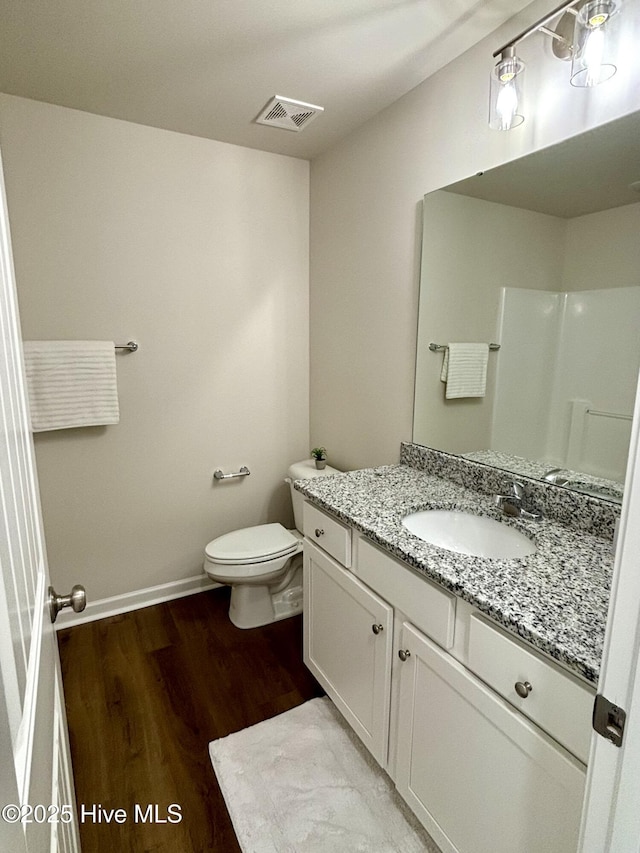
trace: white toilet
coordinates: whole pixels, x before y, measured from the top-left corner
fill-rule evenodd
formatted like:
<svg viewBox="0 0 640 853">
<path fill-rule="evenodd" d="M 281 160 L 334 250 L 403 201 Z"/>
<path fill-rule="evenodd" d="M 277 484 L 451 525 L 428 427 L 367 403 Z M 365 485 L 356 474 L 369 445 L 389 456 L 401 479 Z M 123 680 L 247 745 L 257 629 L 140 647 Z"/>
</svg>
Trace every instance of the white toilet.
<svg viewBox="0 0 640 853">
<path fill-rule="evenodd" d="M 204 570 L 211 580 L 232 586 L 229 616 L 234 625 L 240 628 L 253 628 L 295 615 L 302 611 L 302 518 L 303 496 L 293 488 L 292 480 L 340 473 L 329 466 L 321 470 L 316 469 L 314 459 L 292 464 L 285 481 L 290 485 L 296 529 L 289 531 L 279 523 L 265 524 L 232 531 L 209 542 L 205 549 Z"/>
</svg>

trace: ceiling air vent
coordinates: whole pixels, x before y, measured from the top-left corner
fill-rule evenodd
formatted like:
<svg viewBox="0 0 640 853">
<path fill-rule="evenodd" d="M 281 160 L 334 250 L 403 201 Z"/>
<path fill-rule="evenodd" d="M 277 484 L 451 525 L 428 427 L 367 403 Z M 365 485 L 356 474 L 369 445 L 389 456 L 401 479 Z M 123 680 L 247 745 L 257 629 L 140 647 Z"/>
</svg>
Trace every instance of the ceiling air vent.
<svg viewBox="0 0 640 853">
<path fill-rule="evenodd" d="M 275 95 L 269 102 L 257 118 L 256 122 L 262 124 L 299 132 L 305 127 L 320 113 L 324 111 L 323 107 L 294 100 Z"/>
</svg>

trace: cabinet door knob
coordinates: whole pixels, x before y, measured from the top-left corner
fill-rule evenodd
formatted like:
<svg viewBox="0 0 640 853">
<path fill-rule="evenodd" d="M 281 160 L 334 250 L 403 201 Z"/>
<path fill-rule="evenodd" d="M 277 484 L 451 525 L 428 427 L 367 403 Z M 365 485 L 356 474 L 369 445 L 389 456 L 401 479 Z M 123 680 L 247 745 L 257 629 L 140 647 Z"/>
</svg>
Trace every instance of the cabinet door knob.
<svg viewBox="0 0 640 853">
<path fill-rule="evenodd" d="M 315 531 L 315 536 L 319 538 L 320 536 L 324 535 L 324 530 L 319 528 L 316 528 Z"/>
<path fill-rule="evenodd" d="M 401 661 L 405 661 L 409 658 L 411 653 L 408 649 L 401 649 L 398 651 L 398 655 Z"/>
<path fill-rule="evenodd" d="M 527 698 L 530 693 L 533 689 L 531 683 L 527 681 L 523 682 L 519 681 L 515 683 L 515 690 L 519 697 L 523 698 Z"/>
<path fill-rule="evenodd" d="M 384 626 L 381 624 L 373 624 L 372 626 L 372 630 L 374 634 L 378 635 L 379 634 L 384 630 Z"/>
</svg>

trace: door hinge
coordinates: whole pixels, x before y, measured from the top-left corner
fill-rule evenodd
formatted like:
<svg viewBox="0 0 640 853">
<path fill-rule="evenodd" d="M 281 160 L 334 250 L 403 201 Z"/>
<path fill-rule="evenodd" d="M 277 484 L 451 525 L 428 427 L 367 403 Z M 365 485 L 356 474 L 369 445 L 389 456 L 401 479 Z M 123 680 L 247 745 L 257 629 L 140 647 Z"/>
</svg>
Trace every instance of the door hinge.
<svg viewBox="0 0 640 853">
<path fill-rule="evenodd" d="M 592 723 L 594 730 L 599 734 L 612 742 L 616 746 L 620 747 L 622 743 L 626 718 L 626 712 L 621 708 L 612 703 L 602 695 L 598 693 L 594 703 Z"/>
</svg>

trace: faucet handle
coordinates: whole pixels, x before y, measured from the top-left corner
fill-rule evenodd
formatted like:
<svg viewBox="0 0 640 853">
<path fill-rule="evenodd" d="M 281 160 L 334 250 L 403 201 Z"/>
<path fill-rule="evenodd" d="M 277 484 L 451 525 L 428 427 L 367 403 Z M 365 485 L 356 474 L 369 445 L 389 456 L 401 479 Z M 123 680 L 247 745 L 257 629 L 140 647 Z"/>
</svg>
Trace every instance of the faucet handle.
<svg viewBox="0 0 640 853">
<path fill-rule="evenodd" d="M 543 475 L 542 480 L 559 486 L 566 485 L 569 481 L 570 475 L 567 470 L 559 468 L 554 468 L 549 470 Z"/>
<path fill-rule="evenodd" d="M 505 515 L 517 517 L 527 520 L 540 521 L 543 517 L 542 513 L 533 509 L 525 509 L 524 504 L 527 493 L 524 484 L 518 481 L 513 481 L 511 495 L 495 495 L 494 500 L 495 504 L 500 507 Z"/>
<path fill-rule="evenodd" d="M 514 481 L 512 485 L 513 493 L 514 497 L 521 501 L 526 495 L 526 490 L 524 484 L 518 481 Z"/>
<path fill-rule="evenodd" d="M 499 507 L 505 515 L 515 517 L 519 516 L 521 512 L 521 508 L 520 501 L 513 495 L 501 495 L 499 494 L 494 496 L 494 504 Z"/>
</svg>

